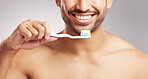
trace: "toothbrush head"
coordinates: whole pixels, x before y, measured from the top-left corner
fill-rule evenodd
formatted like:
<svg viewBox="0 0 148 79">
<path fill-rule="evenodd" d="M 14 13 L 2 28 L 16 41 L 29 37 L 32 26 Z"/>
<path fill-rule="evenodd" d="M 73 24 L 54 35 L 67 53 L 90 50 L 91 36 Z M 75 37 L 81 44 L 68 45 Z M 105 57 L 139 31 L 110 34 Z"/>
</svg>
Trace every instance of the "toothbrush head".
<svg viewBox="0 0 148 79">
<path fill-rule="evenodd" d="M 91 37 L 91 33 L 90 30 L 82 30 L 81 32 L 81 36 L 87 36 Z"/>
</svg>

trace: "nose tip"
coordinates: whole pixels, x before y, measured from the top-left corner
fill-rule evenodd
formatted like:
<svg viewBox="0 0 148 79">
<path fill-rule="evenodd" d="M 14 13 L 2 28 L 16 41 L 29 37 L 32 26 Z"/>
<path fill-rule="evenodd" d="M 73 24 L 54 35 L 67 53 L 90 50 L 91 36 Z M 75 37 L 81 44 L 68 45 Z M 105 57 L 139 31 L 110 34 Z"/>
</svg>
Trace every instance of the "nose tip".
<svg viewBox="0 0 148 79">
<path fill-rule="evenodd" d="M 89 5 L 90 1 L 88 0 L 79 0 L 76 6 L 76 9 L 78 9 L 82 11 L 87 11 L 90 7 L 90 3 Z"/>
</svg>

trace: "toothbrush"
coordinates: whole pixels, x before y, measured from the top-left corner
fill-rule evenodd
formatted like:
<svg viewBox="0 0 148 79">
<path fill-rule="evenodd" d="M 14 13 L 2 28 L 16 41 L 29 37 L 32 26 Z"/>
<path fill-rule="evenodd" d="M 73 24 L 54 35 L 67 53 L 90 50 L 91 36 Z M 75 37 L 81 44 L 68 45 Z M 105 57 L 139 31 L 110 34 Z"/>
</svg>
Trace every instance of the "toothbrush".
<svg viewBox="0 0 148 79">
<path fill-rule="evenodd" d="M 81 32 L 81 36 L 72 36 L 68 34 L 60 34 L 52 33 L 50 34 L 51 36 L 59 38 L 66 37 L 73 39 L 86 38 L 91 38 L 91 35 L 90 30 L 82 30 Z"/>
</svg>

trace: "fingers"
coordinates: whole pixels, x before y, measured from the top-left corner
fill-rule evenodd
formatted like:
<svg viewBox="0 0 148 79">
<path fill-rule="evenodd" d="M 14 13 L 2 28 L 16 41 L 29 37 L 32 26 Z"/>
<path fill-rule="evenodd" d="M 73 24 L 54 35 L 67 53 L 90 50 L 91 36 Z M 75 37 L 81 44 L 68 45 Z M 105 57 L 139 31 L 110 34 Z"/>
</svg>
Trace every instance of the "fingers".
<svg viewBox="0 0 148 79">
<path fill-rule="evenodd" d="M 32 34 L 26 27 L 25 24 L 20 24 L 18 28 L 19 34 L 20 32 L 20 35 L 24 36 L 25 40 L 27 41 L 31 40 Z"/>
<path fill-rule="evenodd" d="M 47 22 L 35 21 L 30 19 L 26 21 L 24 21 L 24 22 L 20 24 L 18 28 L 19 28 L 20 34 L 24 36 L 26 41 L 33 40 L 40 40 L 44 38 L 44 36 L 47 41 L 50 37 L 50 31 L 49 24 Z"/>
<path fill-rule="evenodd" d="M 35 28 L 38 32 L 38 36 L 35 38 L 39 39 L 42 39 L 44 37 L 45 29 L 43 26 L 35 22 L 29 22 L 31 23 L 33 28 Z"/>
<path fill-rule="evenodd" d="M 52 37 L 51 36 L 48 40 L 44 39 L 41 40 L 41 44 L 45 43 L 46 42 L 51 42 L 57 40 L 59 38 Z"/>
<path fill-rule="evenodd" d="M 48 23 L 46 22 L 38 21 L 34 21 L 37 23 L 38 23 L 44 27 L 45 29 L 44 28 L 45 34 L 45 38 L 48 39 L 49 39 L 50 35 L 50 28 Z"/>
<path fill-rule="evenodd" d="M 32 34 L 31 40 L 37 39 L 36 38 L 38 35 L 38 31 L 34 28 L 32 26 L 29 22 L 25 22 L 25 25 L 29 27 L 26 27 Z"/>
</svg>

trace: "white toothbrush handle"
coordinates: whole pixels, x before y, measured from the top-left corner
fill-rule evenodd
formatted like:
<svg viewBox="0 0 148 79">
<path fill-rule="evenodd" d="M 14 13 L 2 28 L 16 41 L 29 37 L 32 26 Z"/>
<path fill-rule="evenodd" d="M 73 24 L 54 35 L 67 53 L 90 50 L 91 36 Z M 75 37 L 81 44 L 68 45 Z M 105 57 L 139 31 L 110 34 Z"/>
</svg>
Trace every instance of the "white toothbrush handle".
<svg viewBox="0 0 148 79">
<path fill-rule="evenodd" d="M 55 33 L 51 33 L 50 36 L 56 37 L 60 38 L 61 36 L 60 35 Z"/>
<path fill-rule="evenodd" d="M 61 34 L 51 33 L 50 36 L 61 38 L 62 37 L 70 37 L 68 38 L 74 37 L 68 34 Z"/>
<path fill-rule="evenodd" d="M 67 37 L 73 39 L 86 38 L 91 38 L 91 36 L 72 36 L 68 34 L 61 34 L 51 33 L 50 36 L 57 37 L 58 38 Z"/>
</svg>

